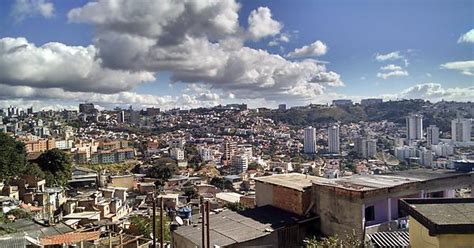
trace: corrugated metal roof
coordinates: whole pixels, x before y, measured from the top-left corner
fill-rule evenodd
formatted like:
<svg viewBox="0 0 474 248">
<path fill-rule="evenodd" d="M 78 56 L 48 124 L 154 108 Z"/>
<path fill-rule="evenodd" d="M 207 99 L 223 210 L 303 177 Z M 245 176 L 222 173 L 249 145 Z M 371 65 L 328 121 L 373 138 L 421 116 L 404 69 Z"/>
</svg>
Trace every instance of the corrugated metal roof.
<svg viewBox="0 0 474 248">
<path fill-rule="evenodd" d="M 377 247 L 381 248 L 398 247 L 402 248 L 411 246 L 410 245 L 410 241 L 408 232 L 404 231 L 396 231 L 392 232 L 377 232 L 373 234 L 370 234 L 369 237 L 372 243 Z"/>
</svg>

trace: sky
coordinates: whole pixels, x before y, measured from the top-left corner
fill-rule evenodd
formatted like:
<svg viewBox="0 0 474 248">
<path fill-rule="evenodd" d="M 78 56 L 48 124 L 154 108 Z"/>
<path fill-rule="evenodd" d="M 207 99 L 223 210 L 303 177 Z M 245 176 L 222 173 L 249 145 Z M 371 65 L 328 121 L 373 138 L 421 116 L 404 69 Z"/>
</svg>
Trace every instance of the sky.
<svg viewBox="0 0 474 248">
<path fill-rule="evenodd" d="M 204 107 L 232 103 L 246 103 L 251 107 L 275 107 L 281 103 L 293 106 L 315 103 L 328 103 L 335 99 L 383 98 L 387 100 L 420 98 L 432 101 L 449 100 L 474 101 L 474 1 L 414 0 L 295 0 L 258 1 L 214 0 L 191 1 L 187 0 L 1 0 L 0 5 L 0 109 L 12 105 L 24 108 L 33 106 L 37 109 L 77 108 L 79 102 L 92 102 L 103 108 L 132 105 L 137 109 L 154 106 L 164 109 Z"/>
</svg>

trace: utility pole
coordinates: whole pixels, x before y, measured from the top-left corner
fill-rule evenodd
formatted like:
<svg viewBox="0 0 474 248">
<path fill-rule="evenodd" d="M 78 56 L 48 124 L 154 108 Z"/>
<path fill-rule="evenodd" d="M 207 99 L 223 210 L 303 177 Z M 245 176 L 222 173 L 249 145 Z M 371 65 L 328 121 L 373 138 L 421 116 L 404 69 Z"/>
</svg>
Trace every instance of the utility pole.
<svg viewBox="0 0 474 248">
<path fill-rule="evenodd" d="M 163 208 L 164 210 L 164 204 L 163 197 L 160 197 L 160 248 L 163 248 L 164 246 L 164 222 L 163 218 L 164 219 L 163 215 L 164 213 Z"/>
<path fill-rule="evenodd" d="M 210 206 L 210 202 L 208 201 L 205 202 L 206 214 L 206 228 L 207 244 L 207 248 L 210 248 L 210 225 L 209 218 Z"/>
<path fill-rule="evenodd" d="M 156 207 L 155 196 L 153 192 L 152 194 L 152 223 L 153 241 L 153 248 L 156 248 Z"/>
<path fill-rule="evenodd" d="M 201 217 L 202 227 L 201 225 L 202 233 L 202 243 L 201 247 L 204 248 L 206 247 L 205 236 L 205 208 L 203 200 L 203 198 L 201 195 L 200 199 L 200 203 Z"/>
</svg>

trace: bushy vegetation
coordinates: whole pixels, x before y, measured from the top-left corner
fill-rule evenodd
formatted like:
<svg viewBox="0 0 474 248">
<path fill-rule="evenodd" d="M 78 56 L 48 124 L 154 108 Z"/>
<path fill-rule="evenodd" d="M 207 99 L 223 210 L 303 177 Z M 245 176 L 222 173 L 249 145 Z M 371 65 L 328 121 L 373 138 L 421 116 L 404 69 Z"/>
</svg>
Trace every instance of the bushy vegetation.
<svg viewBox="0 0 474 248">
<path fill-rule="evenodd" d="M 152 238 L 153 229 L 152 224 L 152 216 L 131 215 L 130 220 L 131 224 L 130 229 L 133 235 L 143 235 L 147 238 Z M 164 241 L 171 241 L 170 226 L 170 222 L 167 216 L 165 216 L 163 229 L 164 231 Z M 158 243 L 160 240 L 160 236 L 161 230 L 159 214 L 157 213 L 155 224 L 156 230 L 155 236 Z"/>
</svg>

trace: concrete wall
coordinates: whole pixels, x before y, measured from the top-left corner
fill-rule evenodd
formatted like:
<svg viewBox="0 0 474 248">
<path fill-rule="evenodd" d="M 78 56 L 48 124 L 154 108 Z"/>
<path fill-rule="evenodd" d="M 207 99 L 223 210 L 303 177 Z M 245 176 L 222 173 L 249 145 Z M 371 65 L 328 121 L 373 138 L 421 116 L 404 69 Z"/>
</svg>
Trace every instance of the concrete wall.
<svg viewBox="0 0 474 248">
<path fill-rule="evenodd" d="M 256 203 L 257 207 L 268 205 L 273 205 L 273 186 L 271 185 L 256 181 L 255 184 L 255 191 L 259 193 L 256 193 Z"/>
<path fill-rule="evenodd" d="M 320 216 L 321 230 L 324 234 L 329 235 L 337 234 L 340 236 L 351 233 L 353 229 L 362 237 L 362 213 L 361 202 L 354 199 L 350 199 L 343 197 L 338 197 L 335 191 L 332 191 L 327 188 L 324 189 L 317 186 L 318 185 L 313 185 L 313 200 L 315 203 L 314 212 Z"/>
<path fill-rule="evenodd" d="M 429 231 L 427 228 L 410 216 L 409 221 L 410 230 L 409 228 L 410 240 L 410 244 L 412 248 L 423 248 L 427 247 L 440 248 L 457 248 L 474 247 L 474 234 L 445 234 L 433 236 L 429 236 Z"/>
</svg>

